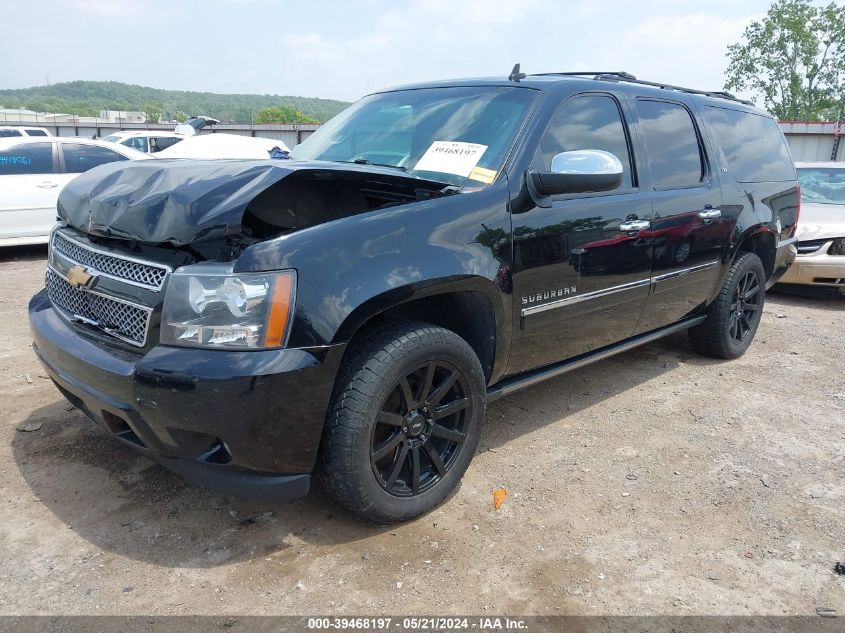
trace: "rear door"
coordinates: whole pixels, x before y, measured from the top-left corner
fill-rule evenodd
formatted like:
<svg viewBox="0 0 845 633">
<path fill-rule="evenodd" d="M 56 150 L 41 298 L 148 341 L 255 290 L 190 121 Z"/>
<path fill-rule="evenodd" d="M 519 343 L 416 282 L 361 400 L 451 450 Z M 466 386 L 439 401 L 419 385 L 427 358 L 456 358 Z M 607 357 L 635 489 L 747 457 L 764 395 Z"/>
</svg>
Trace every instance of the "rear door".
<svg viewBox="0 0 845 633">
<path fill-rule="evenodd" d="M 652 288 L 637 331 L 645 332 L 677 321 L 701 308 L 710 296 L 717 278 L 722 253 L 730 239 L 731 224 L 722 215 L 722 194 L 715 165 L 690 104 L 679 100 L 637 98 L 635 104 L 640 140 L 644 150 L 641 154 L 640 168 L 647 173 L 652 212 L 649 233 L 651 240 Z"/>
<path fill-rule="evenodd" d="M 0 239 L 47 236 L 56 221 L 56 204 L 61 183 L 57 168 L 54 146 L 52 142 L 25 143 L 0 151 Z"/>
<path fill-rule="evenodd" d="M 614 191 L 553 196 L 549 207 L 536 206 L 513 216 L 515 320 L 521 325 L 516 330 L 508 372 L 518 372 L 559 361 L 617 342 L 630 336 L 644 307 L 650 282 L 651 267 L 649 237 L 643 236 L 651 211 L 649 198 L 640 195 L 638 176 L 632 168 L 632 153 L 626 122 L 616 94 L 598 92 L 575 95 L 562 103 L 546 129 L 530 168 L 548 171 L 553 157 L 560 152 L 587 149 L 608 151 L 618 157 L 624 167 L 622 187 Z"/>
</svg>

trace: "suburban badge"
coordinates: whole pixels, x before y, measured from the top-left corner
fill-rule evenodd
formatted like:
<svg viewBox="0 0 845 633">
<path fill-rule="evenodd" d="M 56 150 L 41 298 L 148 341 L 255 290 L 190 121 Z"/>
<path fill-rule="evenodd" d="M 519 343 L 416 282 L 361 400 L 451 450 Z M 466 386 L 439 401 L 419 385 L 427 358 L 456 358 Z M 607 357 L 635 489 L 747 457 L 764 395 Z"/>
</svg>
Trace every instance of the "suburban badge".
<svg viewBox="0 0 845 633">
<path fill-rule="evenodd" d="M 557 300 L 576 294 L 577 290 L 576 286 L 571 286 L 539 292 L 526 296 L 521 297 L 522 305 L 531 305 L 542 301 Z"/>
</svg>

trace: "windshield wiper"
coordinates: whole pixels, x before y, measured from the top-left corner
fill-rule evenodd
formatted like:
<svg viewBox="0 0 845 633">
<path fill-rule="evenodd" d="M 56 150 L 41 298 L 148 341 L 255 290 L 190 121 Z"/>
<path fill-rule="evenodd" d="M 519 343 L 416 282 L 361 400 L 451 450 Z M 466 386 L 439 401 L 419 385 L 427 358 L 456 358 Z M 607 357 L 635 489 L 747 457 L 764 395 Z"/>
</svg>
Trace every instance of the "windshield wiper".
<svg viewBox="0 0 845 633">
<path fill-rule="evenodd" d="M 407 167 L 402 166 L 387 164 L 377 163 L 373 163 L 367 159 L 359 158 L 352 161 L 351 162 L 355 164 L 368 165 L 379 166 L 391 168 L 400 170 L 404 172 L 408 171 Z M 337 161 L 340 162 L 350 162 L 348 161 Z"/>
</svg>

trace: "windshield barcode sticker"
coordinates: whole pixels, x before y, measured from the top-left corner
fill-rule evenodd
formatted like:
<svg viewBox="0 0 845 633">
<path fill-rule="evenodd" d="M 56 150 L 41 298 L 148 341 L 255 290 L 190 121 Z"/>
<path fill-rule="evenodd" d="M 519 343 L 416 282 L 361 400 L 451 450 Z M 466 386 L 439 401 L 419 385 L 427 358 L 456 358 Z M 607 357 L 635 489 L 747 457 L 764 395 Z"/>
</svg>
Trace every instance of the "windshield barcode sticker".
<svg viewBox="0 0 845 633">
<path fill-rule="evenodd" d="M 429 171 L 452 174 L 468 178 L 489 146 L 480 144 L 454 141 L 434 141 L 414 167 L 414 171 Z"/>
</svg>

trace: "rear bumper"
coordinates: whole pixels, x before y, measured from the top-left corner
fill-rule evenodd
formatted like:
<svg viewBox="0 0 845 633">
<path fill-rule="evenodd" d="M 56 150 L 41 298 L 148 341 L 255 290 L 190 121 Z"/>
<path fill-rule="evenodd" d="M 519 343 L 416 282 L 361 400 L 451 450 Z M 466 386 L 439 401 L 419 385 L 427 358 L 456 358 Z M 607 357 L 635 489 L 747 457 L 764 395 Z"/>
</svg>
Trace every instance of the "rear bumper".
<svg viewBox="0 0 845 633">
<path fill-rule="evenodd" d="M 78 331 L 54 311 L 42 290 L 30 301 L 29 316 L 37 356 L 63 395 L 108 433 L 190 481 L 234 496 L 280 501 L 306 495 L 322 432 L 325 413 L 343 346 L 320 348 L 244 352 L 207 350 L 157 346 L 143 356 L 118 349 Z"/>
<path fill-rule="evenodd" d="M 797 255 L 797 238 L 794 237 L 778 242 L 775 256 L 775 260 L 772 273 L 767 280 L 766 287 L 767 290 L 780 281 L 783 277 L 793 265 Z"/>
</svg>

